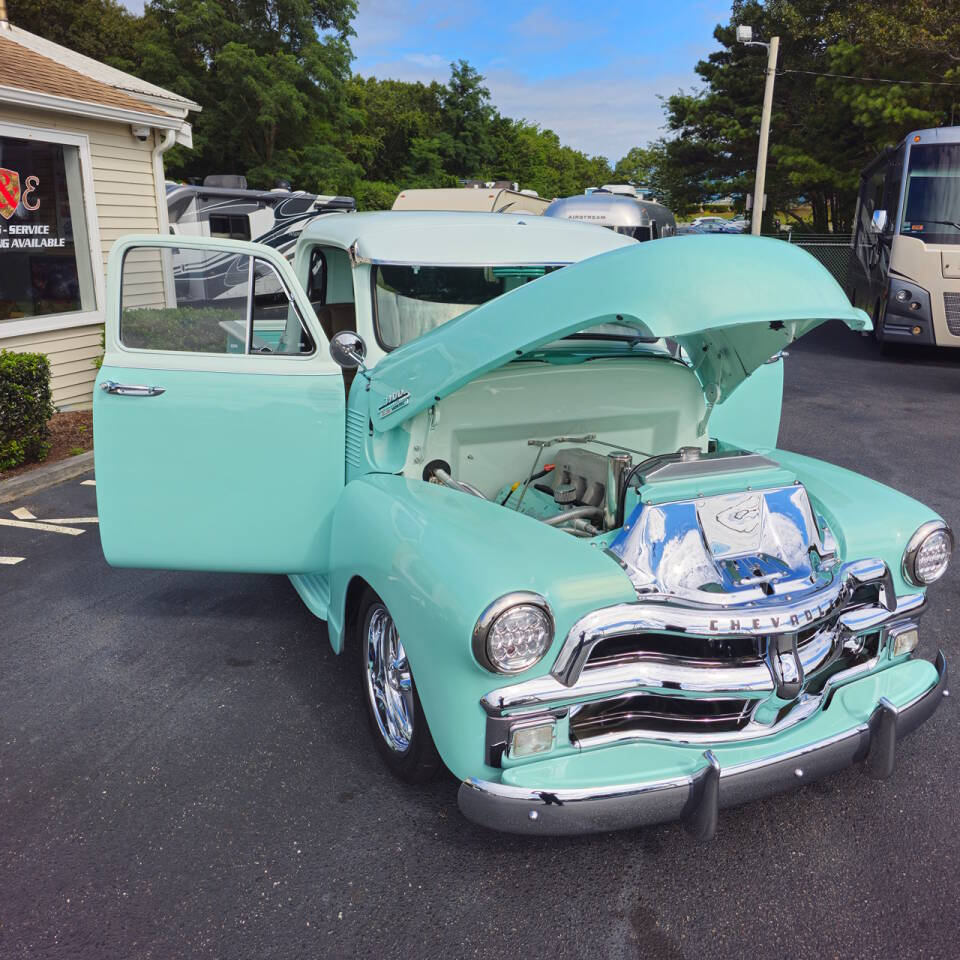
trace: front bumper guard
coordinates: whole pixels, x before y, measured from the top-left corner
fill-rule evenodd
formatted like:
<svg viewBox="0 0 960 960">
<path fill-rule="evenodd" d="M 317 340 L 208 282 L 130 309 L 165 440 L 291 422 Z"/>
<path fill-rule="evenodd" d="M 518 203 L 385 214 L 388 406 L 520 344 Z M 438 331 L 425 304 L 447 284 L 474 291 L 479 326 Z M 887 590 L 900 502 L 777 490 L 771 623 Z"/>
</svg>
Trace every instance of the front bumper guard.
<svg viewBox="0 0 960 960">
<path fill-rule="evenodd" d="M 937 682 L 908 704 L 899 707 L 882 697 L 868 720 L 834 736 L 794 751 L 723 769 L 711 749 L 703 753 L 703 765 L 692 775 L 656 781 L 591 789 L 530 789 L 471 778 L 461 784 L 457 800 L 462 812 L 469 820 L 494 829 L 519 834 L 567 835 L 618 830 L 681 820 L 698 839 L 711 839 L 716 831 L 719 809 L 769 796 L 831 774 L 864 759 L 868 774 L 883 780 L 893 774 L 897 741 L 929 719 L 947 692 L 947 664 L 941 650 L 936 657 Z"/>
</svg>

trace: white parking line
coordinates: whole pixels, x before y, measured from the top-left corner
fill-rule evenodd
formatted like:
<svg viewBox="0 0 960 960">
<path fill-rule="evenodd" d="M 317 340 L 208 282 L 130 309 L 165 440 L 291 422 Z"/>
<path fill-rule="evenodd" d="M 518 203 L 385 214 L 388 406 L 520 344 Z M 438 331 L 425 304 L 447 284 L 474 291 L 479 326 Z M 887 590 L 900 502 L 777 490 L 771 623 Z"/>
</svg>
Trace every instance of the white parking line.
<svg viewBox="0 0 960 960">
<path fill-rule="evenodd" d="M 45 519 L 40 522 L 52 524 L 69 524 L 92 523 L 99 523 L 99 518 L 95 516 L 92 517 Z"/>
<path fill-rule="evenodd" d="M 6 557 L 0 556 L 0 565 L 14 565 L 21 562 L 26 558 L 18 557 Z"/>
<path fill-rule="evenodd" d="M 81 482 L 81 485 L 96 485 L 96 481 L 94 480 L 85 480 Z"/>
<path fill-rule="evenodd" d="M 11 511 L 12 515 L 18 519 L 23 520 L 34 520 L 37 518 L 29 509 L 20 507 L 22 508 L 17 508 Z"/>
<path fill-rule="evenodd" d="M 61 526 L 37 521 L 27 521 L 11 520 L 0 518 L 0 526 L 7 526 L 46 531 L 71 535 L 78 535 L 84 533 L 85 529 L 65 526 Z"/>
</svg>

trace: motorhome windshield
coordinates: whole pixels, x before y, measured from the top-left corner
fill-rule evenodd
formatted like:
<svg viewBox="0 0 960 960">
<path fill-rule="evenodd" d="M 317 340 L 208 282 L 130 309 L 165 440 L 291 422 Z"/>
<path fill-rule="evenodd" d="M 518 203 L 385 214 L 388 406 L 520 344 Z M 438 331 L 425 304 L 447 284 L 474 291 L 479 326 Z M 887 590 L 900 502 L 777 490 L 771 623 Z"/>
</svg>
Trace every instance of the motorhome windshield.
<svg viewBox="0 0 960 960">
<path fill-rule="evenodd" d="M 470 266 L 394 265 L 385 264 L 374 267 L 374 300 L 377 336 L 382 348 L 390 350 L 410 341 L 483 303 L 556 269 L 561 265 L 497 266 Z"/>
<path fill-rule="evenodd" d="M 960 243 L 960 143 L 940 144 L 913 145 L 910 150 L 904 206 L 900 232 L 933 243 Z"/>
</svg>

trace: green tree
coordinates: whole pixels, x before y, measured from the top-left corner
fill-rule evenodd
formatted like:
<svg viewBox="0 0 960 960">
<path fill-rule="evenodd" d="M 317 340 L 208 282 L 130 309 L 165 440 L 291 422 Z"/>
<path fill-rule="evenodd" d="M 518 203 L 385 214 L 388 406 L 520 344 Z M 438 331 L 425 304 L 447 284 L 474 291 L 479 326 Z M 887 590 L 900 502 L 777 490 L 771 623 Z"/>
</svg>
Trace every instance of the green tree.
<svg viewBox="0 0 960 960">
<path fill-rule="evenodd" d="M 451 65 L 451 77 L 441 95 L 440 105 L 444 132 L 448 136 L 438 146 L 448 154 L 446 166 L 449 172 L 460 177 L 471 177 L 479 169 L 486 168 L 494 160 L 493 145 L 490 134 L 496 112 L 490 101 L 489 91 L 483 84 L 483 77 L 463 59 Z"/>
<path fill-rule="evenodd" d="M 45 38 L 120 69 L 136 72 L 137 62 L 137 29 L 141 20 L 126 10 L 117 0 L 7 0 L 8 15 L 15 26 Z"/>
<path fill-rule="evenodd" d="M 645 185 L 650 183 L 654 177 L 657 166 L 661 159 L 653 146 L 645 148 L 637 146 L 630 149 L 627 154 L 618 161 L 613 170 L 612 176 L 614 181 L 620 183 L 632 183 L 636 185 Z"/>
<path fill-rule="evenodd" d="M 351 122 L 347 93 L 354 0 L 151 0 L 146 9 L 141 43 L 141 76 L 200 102 L 204 109 L 195 119 L 195 149 L 174 153 L 167 167 L 180 176 L 243 172 L 254 186 L 270 186 L 277 177 L 288 179 L 301 189 L 336 192 L 339 182 L 355 179 L 357 171 L 344 152 L 346 130 Z"/>
<path fill-rule="evenodd" d="M 704 88 L 693 93 L 680 93 L 666 99 L 667 126 L 673 135 L 666 144 L 668 159 L 708 196 L 727 192 L 742 196 L 752 189 L 765 67 L 762 51 L 736 44 L 735 24 L 750 23 L 760 37 L 781 36 L 779 71 L 776 85 L 767 176 L 767 228 L 773 212 L 809 203 L 815 230 L 849 230 L 857 190 L 859 170 L 885 146 L 898 140 L 913 127 L 949 123 L 951 103 L 960 89 L 905 84 L 910 80 L 950 80 L 957 77 L 955 4 L 940 0 L 814 0 L 734 0 L 731 21 L 713 31 L 722 48 L 695 66 Z M 841 73 L 900 82 L 880 85 L 821 74 Z"/>
</svg>

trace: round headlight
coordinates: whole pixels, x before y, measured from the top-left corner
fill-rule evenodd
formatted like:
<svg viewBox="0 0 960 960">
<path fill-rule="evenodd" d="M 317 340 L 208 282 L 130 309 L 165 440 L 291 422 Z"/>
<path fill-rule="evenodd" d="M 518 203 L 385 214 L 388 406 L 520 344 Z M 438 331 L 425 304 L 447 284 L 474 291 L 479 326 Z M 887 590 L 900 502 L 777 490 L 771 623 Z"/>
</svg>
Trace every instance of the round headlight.
<svg viewBox="0 0 960 960">
<path fill-rule="evenodd" d="M 546 653 L 552 642 L 554 634 L 554 621 L 548 605 L 541 596 L 531 593 L 515 593 L 504 596 L 487 608 L 478 621 L 473 634 L 474 655 L 482 665 L 491 671 L 508 674 L 519 673 L 535 665 Z"/>
<path fill-rule="evenodd" d="M 947 569 L 954 545 L 954 539 L 951 529 L 942 521 L 931 521 L 922 525 L 915 533 L 908 544 L 903 556 L 903 573 L 907 580 L 918 586 L 925 586 L 939 580 Z"/>
</svg>

